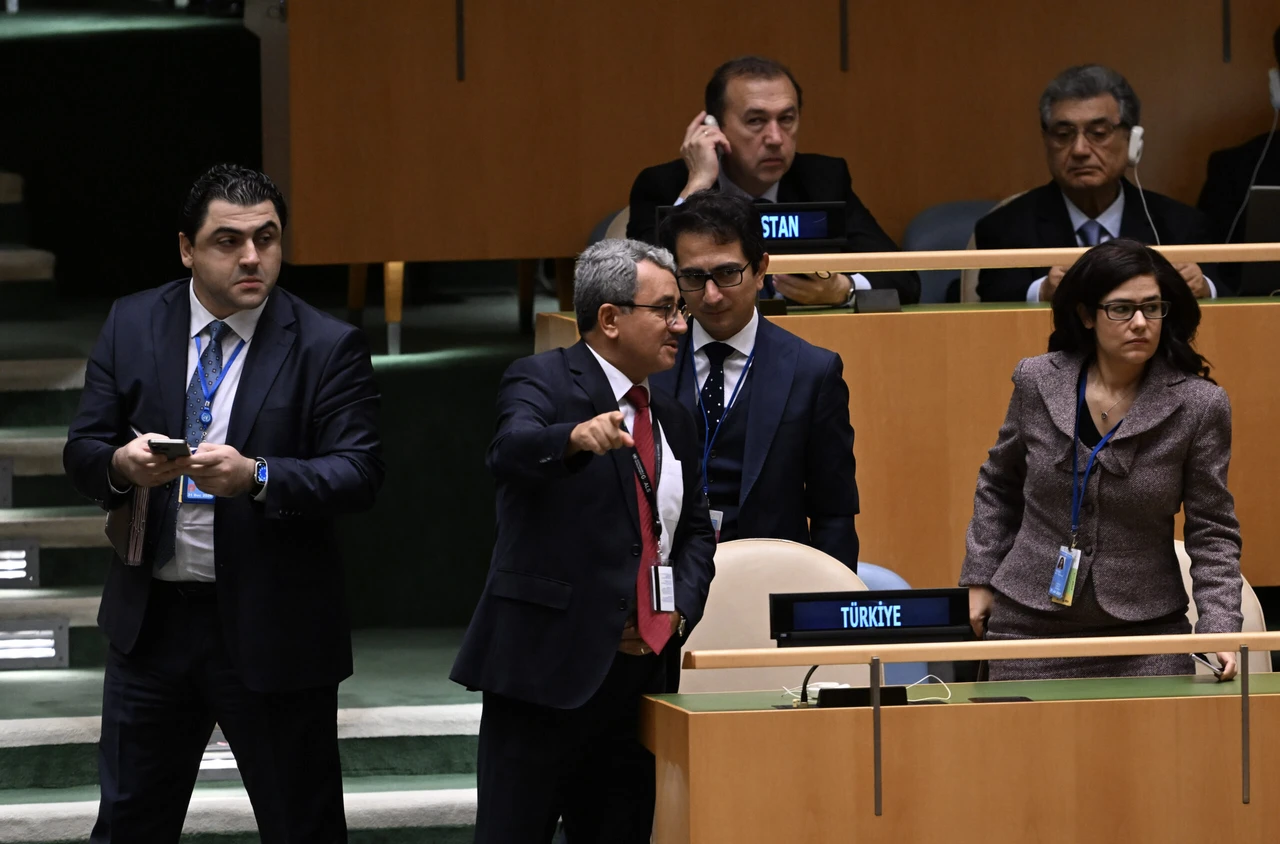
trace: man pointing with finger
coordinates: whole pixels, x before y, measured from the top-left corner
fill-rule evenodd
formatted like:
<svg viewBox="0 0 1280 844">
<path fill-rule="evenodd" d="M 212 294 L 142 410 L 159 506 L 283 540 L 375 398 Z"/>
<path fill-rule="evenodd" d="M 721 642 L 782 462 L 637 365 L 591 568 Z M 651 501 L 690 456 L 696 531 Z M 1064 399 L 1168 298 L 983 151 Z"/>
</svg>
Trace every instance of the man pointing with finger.
<svg viewBox="0 0 1280 844">
<path fill-rule="evenodd" d="M 713 572 L 714 537 L 702 488 L 693 420 L 673 399 L 649 391 L 649 376 L 673 366 L 679 338 L 685 331 L 672 259 L 668 251 L 634 241 L 604 240 L 581 254 L 575 270 L 574 304 L 582 342 L 516 361 L 505 374 L 499 389 L 497 430 L 486 461 L 497 482 L 497 536 L 488 579 L 451 674 L 452 680 L 484 693 L 479 745 L 477 843 L 550 842 L 560 817 L 573 844 L 649 842 L 654 808 L 654 757 L 639 743 L 638 705 L 642 695 L 674 690 L 681 642 L 701 617 Z"/>
</svg>

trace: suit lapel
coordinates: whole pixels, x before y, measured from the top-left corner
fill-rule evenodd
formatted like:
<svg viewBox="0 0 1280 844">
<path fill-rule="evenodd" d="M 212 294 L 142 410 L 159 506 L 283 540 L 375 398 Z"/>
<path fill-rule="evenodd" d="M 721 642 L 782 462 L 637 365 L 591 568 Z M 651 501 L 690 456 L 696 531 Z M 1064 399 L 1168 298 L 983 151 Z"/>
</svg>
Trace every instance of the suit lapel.
<svg viewBox="0 0 1280 844">
<path fill-rule="evenodd" d="M 272 295 L 262 313 L 243 362 L 244 367 L 229 421 L 227 444 L 242 451 L 265 398 L 297 338 L 292 328 L 295 322 L 292 305 L 278 289 Z"/>
<path fill-rule="evenodd" d="M 188 280 L 185 284 L 176 284 L 163 294 L 154 306 L 151 326 L 159 401 L 162 412 L 163 432 L 169 437 L 186 439 L 184 411 L 188 378 L 186 373 L 191 315 Z"/>
<path fill-rule="evenodd" d="M 781 203 L 801 202 L 805 201 L 799 178 L 795 172 L 795 162 L 792 167 L 785 173 L 780 181 L 776 200 Z"/>
<path fill-rule="evenodd" d="M 1051 362 L 1055 368 L 1051 376 L 1040 381 L 1037 386 L 1054 424 L 1067 438 L 1069 458 L 1069 449 L 1076 436 L 1075 424 L 1078 401 L 1078 378 L 1084 363 L 1084 356 L 1063 352 L 1055 352 L 1051 357 Z"/>
<path fill-rule="evenodd" d="M 574 380 L 589 398 L 596 415 L 616 411 L 620 408 L 607 378 L 585 341 L 580 340 L 565 351 Z M 637 496 L 634 479 L 634 468 L 630 449 L 613 449 L 608 457 L 612 463 L 628 505 L 627 510 L 638 535 L 640 530 Z"/>
<path fill-rule="evenodd" d="M 1039 189 L 1036 205 L 1037 244 L 1047 248 L 1058 247 L 1074 247 L 1078 245 L 1075 234 L 1062 192 L 1054 182 Z"/>
<path fill-rule="evenodd" d="M 1123 209 L 1119 236 L 1134 239 L 1144 243 L 1154 243 L 1156 239 L 1155 234 L 1146 218 L 1141 194 L 1135 186 L 1122 179 L 1121 183 L 1125 198 L 1125 204 Z"/>
<path fill-rule="evenodd" d="M 743 473 L 738 506 L 743 506 L 760 473 L 781 419 L 793 381 L 797 358 L 797 342 L 788 342 L 791 338 L 760 316 L 752 364 L 753 372 L 745 373 L 743 377 L 752 377 L 743 460 Z"/>
</svg>

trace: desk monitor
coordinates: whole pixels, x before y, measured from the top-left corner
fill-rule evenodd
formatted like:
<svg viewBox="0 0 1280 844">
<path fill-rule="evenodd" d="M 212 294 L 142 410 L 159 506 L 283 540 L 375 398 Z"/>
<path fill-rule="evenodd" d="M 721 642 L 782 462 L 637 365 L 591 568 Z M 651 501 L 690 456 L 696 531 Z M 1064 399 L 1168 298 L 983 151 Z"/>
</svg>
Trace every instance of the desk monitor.
<svg viewBox="0 0 1280 844">
<path fill-rule="evenodd" d="M 1251 189 L 1247 202 L 1247 214 L 1244 241 L 1254 243 L 1280 243 L 1280 186 L 1266 186 L 1258 185 Z M 1240 294 L 1247 296 L 1268 296 L 1280 289 L 1280 262 L 1246 262 L 1241 269 L 1241 283 Z"/>
<path fill-rule="evenodd" d="M 766 250 L 769 254 L 786 254 L 839 251 L 845 250 L 847 242 L 845 204 L 841 202 L 799 202 L 795 203 L 761 203 L 756 206 L 760 214 Z M 656 223 L 661 224 L 662 220 L 678 206 L 658 206 Z"/>
<path fill-rule="evenodd" d="M 821 646 L 923 642 L 967 641 L 973 638 L 969 617 L 968 590 L 964 588 L 944 588 L 841 592 L 770 594 L 771 637 L 782 647 Z"/>
</svg>

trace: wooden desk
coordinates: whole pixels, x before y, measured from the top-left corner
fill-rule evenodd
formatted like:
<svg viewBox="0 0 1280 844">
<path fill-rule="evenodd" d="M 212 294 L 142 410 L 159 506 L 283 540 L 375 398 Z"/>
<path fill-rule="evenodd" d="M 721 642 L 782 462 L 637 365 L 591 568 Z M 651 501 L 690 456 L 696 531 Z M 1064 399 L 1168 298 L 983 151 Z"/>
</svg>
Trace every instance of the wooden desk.
<svg viewBox="0 0 1280 844">
<path fill-rule="evenodd" d="M 1048 306 L 1012 303 L 909 307 L 895 314 L 856 314 L 828 309 L 769 318 L 779 326 L 841 355 L 849 388 L 862 512 L 857 521 L 863 560 L 892 568 L 916 587 L 950 587 L 958 581 L 978 471 L 995 439 L 1012 391 L 1011 373 L 1019 359 L 1044 352 L 1051 326 Z M 1253 585 L 1280 585 L 1280 519 L 1275 518 L 1276 479 L 1280 471 L 1280 302 L 1240 299 L 1205 304 L 1197 346 L 1212 364 L 1214 378 L 1229 392 L 1233 407 L 1233 457 L 1229 478 L 1244 536 L 1243 572 Z M 572 314 L 538 314 L 536 347 L 539 351 L 577 341 Z"/>
<path fill-rule="evenodd" d="M 952 685 L 950 703 L 882 709 L 883 814 L 874 813 L 871 709 L 772 710 L 788 700 L 779 692 L 656 696 L 642 701 L 642 740 L 657 758 L 656 844 L 776 844 L 785 840 L 819 844 L 937 842 L 952 844 L 1051 844 L 1055 842 L 1263 842 L 1276 840 L 1275 808 L 1280 793 L 1280 674 L 1251 677 L 1252 734 L 1251 803 L 1243 805 L 1239 686 L 1192 677 L 1049 681 Z M 969 704 L 970 695 L 1024 695 L 1034 702 Z M 941 693 L 937 685 L 910 689 L 912 700 Z M 1067 729 L 1075 739 L 1054 742 Z"/>
</svg>

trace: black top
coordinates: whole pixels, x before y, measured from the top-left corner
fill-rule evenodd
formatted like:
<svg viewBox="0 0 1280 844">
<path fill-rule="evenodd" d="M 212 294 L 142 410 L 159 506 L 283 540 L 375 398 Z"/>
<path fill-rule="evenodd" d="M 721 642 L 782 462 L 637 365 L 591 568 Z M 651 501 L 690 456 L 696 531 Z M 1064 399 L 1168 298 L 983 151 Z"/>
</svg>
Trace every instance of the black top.
<svg viewBox="0 0 1280 844">
<path fill-rule="evenodd" d="M 1086 402 L 1079 405 L 1077 423 L 1078 436 L 1081 442 L 1090 449 L 1095 448 L 1102 439 L 1102 435 L 1092 417 Z M 1078 391 L 1080 383 L 1086 380 L 1090 362 L 1086 361 L 1085 365 L 1082 369 L 1077 384 Z"/>
</svg>

